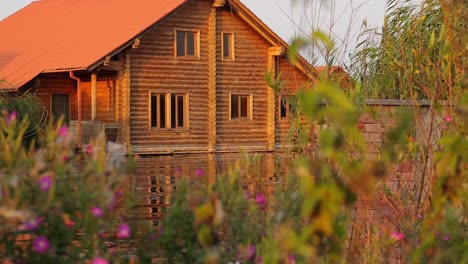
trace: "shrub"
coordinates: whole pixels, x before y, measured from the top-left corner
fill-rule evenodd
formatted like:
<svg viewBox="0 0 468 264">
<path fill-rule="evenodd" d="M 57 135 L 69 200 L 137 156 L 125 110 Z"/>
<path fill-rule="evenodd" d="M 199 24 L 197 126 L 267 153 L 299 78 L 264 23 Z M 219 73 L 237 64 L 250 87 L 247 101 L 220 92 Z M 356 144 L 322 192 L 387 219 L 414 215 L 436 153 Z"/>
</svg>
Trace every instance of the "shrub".
<svg viewBox="0 0 468 264">
<path fill-rule="evenodd" d="M 105 144 L 102 138 L 87 146 L 84 155 L 75 152 L 71 134 L 66 126 L 61 126 L 59 121 L 57 126 L 49 125 L 40 140 L 37 149 L 23 147 L 21 140 L 28 128 L 28 118 L 18 119 L 16 113 L 3 111 L 0 121 L 0 263 L 81 263 L 85 262 L 100 263 L 106 259 L 121 262 L 128 262 L 110 246 L 123 242 L 127 243 L 134 234 L 128 225 L 128 209 L 130 204 L 126 202 L 131 195 L 128 187 L 133 185 L 126 169 L 128 160 L 122 153 L 113 153 L 105 154 Z"/>
</svg>

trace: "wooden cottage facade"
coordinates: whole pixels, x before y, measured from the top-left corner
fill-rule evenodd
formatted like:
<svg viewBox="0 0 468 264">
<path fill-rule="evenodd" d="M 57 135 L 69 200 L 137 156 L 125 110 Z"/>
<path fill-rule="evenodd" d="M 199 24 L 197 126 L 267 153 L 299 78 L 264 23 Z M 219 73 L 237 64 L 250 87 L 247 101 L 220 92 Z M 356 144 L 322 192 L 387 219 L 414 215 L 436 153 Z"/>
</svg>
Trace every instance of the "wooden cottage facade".
<svg viewBox="0 0 468 264">
<path fill-rule="evenodd" d="M 178 1 L 154 0 L 167 9 L 163 14 L 153 18 L 154 22 L 140 28 L 138 32 L 125 40 L 122 44 L 110 47 L 108 52 L 96 57 L 94 62 L 81 68 L 61 66 L 52 70 L 42 70 L 16 87 L 2 87 L 33 91 L 38 95 L 51 115 L 64 115 L 64 119 L 79 134 L 78 145 L 87 144 L 90 138 L 100 131 L 105 129 L 109 139 L 133 148 L 133 152 L 153 154 L 247 151 L 271 151 L 281 147 L 285 144 L 289 126 L 289 103 L 284 98 L 310 82 L 312 73 L 310 66 L 301 58 L 294 66 L 286 60 L 287 45 L 238 0 L 182 0 Z M 277 93 L 266 84 L 265 77 L 266 72 L 274 74 L 281 73 L 285 83 L 283 93 Z M 118 28 L 111 32 L 101 32 L 100 36 L 119 34 Z M 86 53 L 86 47 L 79 46 L 78 50 L 67 50 L 78 53 Z M 44 0 L 44 2 L 67 2 L 72 0 Z M 2 62 L 0 58 L 0 79 L 2 75 Z M 8 18 L 0 23 L 0 34 L 3 22 L 9 22 Z M 173 7 L 167 7 L 166 2 L 172 2 Z M 97 0 L 104 5 L 110 1 Z M 133 3 L 138 6 L 140 0 Z"/>
</svg>

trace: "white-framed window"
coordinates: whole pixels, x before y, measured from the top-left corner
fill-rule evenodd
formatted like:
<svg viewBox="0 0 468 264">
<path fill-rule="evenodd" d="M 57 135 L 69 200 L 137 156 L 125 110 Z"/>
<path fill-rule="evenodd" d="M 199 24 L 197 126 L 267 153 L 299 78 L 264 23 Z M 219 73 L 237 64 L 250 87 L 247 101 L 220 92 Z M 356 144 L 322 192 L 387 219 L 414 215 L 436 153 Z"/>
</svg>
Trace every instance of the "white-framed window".
<svg viewBox="0 0 468 264">
<path fill-rule="evenodd" d="M 199 54 L 200 32 L 198 31 L 179 30 L 175 30 L 175 52 L 176 58 L 192 58 L 199 59 Z"/>
<path fill-rule="evenodd" d="M 150 127 L 153 128 L 165 129 L 174 128 L 188 128 L 189 109 L 188 106 L 188 93 L 162 93 L 150 92 Z"/>
<path fill-rule="evenodd" d="M 232 93 L 234 94 L 230 94 L 230 99 L 229 103 L 230 107 L 230 116 L 230 120 L 251 120 L 253 115 L 252 107 L 253 109 L 252 95 L 250 94 L 242 94 Z"/>
<path fill-rule="evenodd" d="M 222 44 L 222 59 L 227 61 L 236 59 L 235 58 L 235 37 L 234 33 L 224 32 L 223 31 L 221 40 Z"/>
</svg>

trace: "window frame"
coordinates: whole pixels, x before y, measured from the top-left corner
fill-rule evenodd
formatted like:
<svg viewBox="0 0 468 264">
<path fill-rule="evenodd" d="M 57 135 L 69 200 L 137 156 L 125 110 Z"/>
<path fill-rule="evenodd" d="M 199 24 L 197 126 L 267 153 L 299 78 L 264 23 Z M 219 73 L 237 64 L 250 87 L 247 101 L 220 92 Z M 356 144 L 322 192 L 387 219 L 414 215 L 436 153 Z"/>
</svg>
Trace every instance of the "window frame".
<svg viewBox="0 0 468 264">
<path fill-rule="evenodd" d="M 229 110 L 228 117 L 230 121 L 248 121 L 253 120 L 253 94 L 251 93 L 229 93 Z M 232 97 L 235 96 L 239 96 L 239 97 L 243 96 L 247 96 L 247 101 L 248 99 L 247 106 L 247 117 L 239 117 L 233 118 L 232 115 Z M 240 107 L 238 109 L 239 115 L 242 110 L 241 110 Z M 240 106 L 241 101 L 239 99 L 238 102 L 239 106 Z"/>
<path fill-rule="evenodd" d="M 296 97 L 296 95 L 295 93 L 291 93 L 291 94 L 280 95 L 278 99 L 279 99 L 279 106 L 278 110 L 279 114 L 278 115 L 280 120 L 288 119 L 290 118 L 292 113 L 295 111 L 294 108 L 291 108 L 291 104 L 290 103 L 291 97 Z M 285 108 L 285 116 L 282 115 L 282 111 L 283 101 L 286 103 Z M 283 100 L 284 97 L 287 100 Z"/>
<path fill-rule="evenodd" d="M 149 91 L 149 95 L 148 104 L 149 108 L 148 115 L 148 122 L 149 130 L 185 130 L 189 129 L 190 120 L 189 111 L 189 93 L 177 92 L 165 92 L 157 91 L 151 90 L 153 91 Z M 157 126 L 152 126 L 152 111 L 153 113 L 152 96 L 164 96 L 165 100 L 165 114 L 164 112 L 165 127 L 159 127 L 160 125 L 159 113 L 157 110 L 156 122 Z M 176 114 L 175 127 L 172 127 L 172 99 L 171 101 L 172 95 L 176 95 L 176 103 L 177 105 L 177 96 L 183 96 L 183 126 L 178 126 L 178 118 L 177 114 L 179 109 L 176 104 L 175 114 Z M 160 101 L 156 100 L 156 107 L 159 107 L 159 102 Z"/>
<path fill-rule="evenodd" d="M 200 30 L 189 29 L 183 28 L 175 28 L 174 31 L 174 55 L 175 59 L 199 60 L 200 58 Z M 187 55 L 187 33 L 193 33 L 194 35 L 194 55 Z M 185 32 L 184 39 L 185 44 L 184 42 L 185 55 L 178 55 L 178 32 Z"/>
<path fill-rule="evenodd" d="M 233 32 L 221 32 L 221 57 L 222 61 L 235 61 L 235 33 Z M 225 57 L 224 54 L 224 37 L 225 35 L 229 35 L 230 36 L 229 45 L 230 43 L 229 48 L 230 55 L 229 57 Z"/>
</svg>

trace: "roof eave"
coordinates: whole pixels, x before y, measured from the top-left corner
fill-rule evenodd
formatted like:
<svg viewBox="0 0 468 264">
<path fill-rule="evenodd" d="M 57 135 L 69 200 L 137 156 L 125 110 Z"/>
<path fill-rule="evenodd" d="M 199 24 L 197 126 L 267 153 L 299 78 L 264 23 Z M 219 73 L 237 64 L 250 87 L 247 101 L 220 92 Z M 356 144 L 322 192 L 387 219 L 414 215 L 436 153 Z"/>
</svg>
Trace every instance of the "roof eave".
<svg viewBox="0 0 468 264">
<path fill-rule="evenodd" d="M 126 49 L 135 43 L 135 39 L 139 38 L 142 36 L 152 28 L 157 25 L 161 22 L 167 17 L 171 15 L 181 8 L 181 7 L 186 5 L 190 0 L 186 0 L 186 1 L 182 3 L 164 16 L 161 17 L 156 21 L 147 27 L 142 30 L 123 44 L 116 48 L 111 51 L 104 56 L 87 67 L 87 71 L 92 71 L 98 67 L 103 63 L 105 62 L 107 57 L 112 57 Z"/>
</svg>

